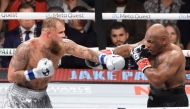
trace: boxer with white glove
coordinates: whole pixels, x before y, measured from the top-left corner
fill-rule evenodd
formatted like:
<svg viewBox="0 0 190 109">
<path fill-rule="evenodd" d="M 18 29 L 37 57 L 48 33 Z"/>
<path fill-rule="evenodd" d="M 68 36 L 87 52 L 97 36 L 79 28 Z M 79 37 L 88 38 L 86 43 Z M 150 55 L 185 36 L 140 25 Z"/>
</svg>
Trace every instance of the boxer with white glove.
<svg viewBox="0 0 190 109">
<path fill-rule="evenodd" d="M 99 56 L 99 60 L 101 64 L 106 64 L 107 69 L 111 71 L 115 71 L 122 70 L 123 69 L 125 65 L 125 61 L 123 57 L 118 55 L 112 54 L 110 55 L 102 54 Z"/>
<path fill-rule="evenodd" d="M 93 69 L 103 70 L 103 68 L 102 64 L 93 62 L 88 60 L 85 60 L 85 64 L 89 67 Z M 113 51 L 109 49 L 103 49 L 105 50 L 101 50 L 101 52 L 108 55 L 113 54 Z"/>
<path fill-rule="evenodd" d="M 52 76 L 54 73 L 54 69 L 53 62 L 50 60 L 46 58 L 42 58 L 38 63 L 37 67 L 33 69 L 29 70 L 26 70 L 24 73 L 25 77 L 27 81 L 33 80 L 38 78 L 42 78 Z"/>
<path fill-rule="evenodd" d="M 139 67 L 142 72 L 144 73 L 145 69 L 153 67 L 150 65 L 149 59 L 148 61 L 148 57 L 149 51 L 148 53 L 148 48 L 145 47 L 145 45 L 140 45 L 138 46 L 133 49 L 132 49 L 130 53 L 132 57 Z"/>
</svg>

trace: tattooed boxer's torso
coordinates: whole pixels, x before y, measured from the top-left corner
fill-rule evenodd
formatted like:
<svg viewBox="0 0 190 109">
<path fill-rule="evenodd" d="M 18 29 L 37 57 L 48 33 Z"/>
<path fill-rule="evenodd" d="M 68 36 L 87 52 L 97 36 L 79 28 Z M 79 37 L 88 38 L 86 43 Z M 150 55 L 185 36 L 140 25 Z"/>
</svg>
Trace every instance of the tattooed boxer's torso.
<svg viewBox="0 0 190 109">
<path fill-rule="evenodd" d="M 26 44 L 23 46 L 19 47 L 19 51 L 21 52 L 15 52 L 20 54 L 17 55 L 16 53 L 13 57 L 14 62 L 13 62 L 10 64 L 14 69 L 19 70 L 27 70 L 32 69 L 36 67 L 40 59 L 44 58 L 48 58 L 48 59 L 52 60 L 53 63 L 55 68 L 56 68 L 60 58 L 63 56 L 63 51 L 62 49 L 58 49 L 60 50 L 55 52 L 52 51 L 44 45 L 40 43 L 36 40 L 32 40 L 34 41 L 30 41 L 30 44 Z M 51 77 L 45 77 L 47 78 L 34 79 L 36 80 L 21 82 L 17 82 L 17 84 L 18 84 L 25 87 L 32 89 L 41 89 L 45 88 L 50 81 L 51 79 Z M 21 76 L 17 75 L 17 79 L 26 79 Z M 28 61 L 25 61 L 26 60 Z"/>
<path fill-rule="evenodd" d="M 51 77 L 42 78 L 40 79 L 36 79 L 31 81 L 27 81 L 24 75 L 24 71 L 27 70 L 29 70 L 37 67 L 37 65 L 40 59 L 45 58 L 47 58 L 53 62 L 55 69 L 57 66 L 59 61 L 64 55 L 66 53 L 74 55 L 74 56 L 89 60 L 95 62 L 99 62 L 99 54 L 100 56 L 101 52 L 97 51 L 96 52 L 87 48 L 83 46 L 81 46 L 72 41 L 68 39 L 64 39 L 60 41 L 52 41 L 52 42 L 48 48 L 42 43 L 37 39 L 39 38 L 35 38 L 19 45 L 19 46 L 14 54 L 12 59 L 11 60 L 8 71 L 8 80 L 11 82 L 15 82 L 20 85 L 28 88 L 33 89 L 39 90 L 40 89 L 44 89 L 50 81 L 51 79 Z"/>
</svg>

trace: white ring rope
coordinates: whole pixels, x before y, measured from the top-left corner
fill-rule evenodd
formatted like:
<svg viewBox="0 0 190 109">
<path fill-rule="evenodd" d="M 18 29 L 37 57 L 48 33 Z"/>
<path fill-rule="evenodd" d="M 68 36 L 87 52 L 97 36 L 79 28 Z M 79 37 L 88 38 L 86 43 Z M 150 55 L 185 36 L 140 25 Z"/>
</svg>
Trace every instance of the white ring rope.
<svg viewBox="0 0 190 109">
<path fill-rule="evenodd" d="M 9 48 L 0 48 L 0 56 L 13 56 L 13 55 L 16 50 L 17 49 Z M 190 57 L 190 50 L 182 50 L 183 53 L 185 57 Z M 112 50 L 115 48 L 110 47 L 106 47 L 106 49 L 110 49 Z M 89 48 L 95 50 L 100 50 L 96 47 L 92 48 Z M 64 55 L 68 55 L 70 54 L 66 54 Z"/>
</svg>

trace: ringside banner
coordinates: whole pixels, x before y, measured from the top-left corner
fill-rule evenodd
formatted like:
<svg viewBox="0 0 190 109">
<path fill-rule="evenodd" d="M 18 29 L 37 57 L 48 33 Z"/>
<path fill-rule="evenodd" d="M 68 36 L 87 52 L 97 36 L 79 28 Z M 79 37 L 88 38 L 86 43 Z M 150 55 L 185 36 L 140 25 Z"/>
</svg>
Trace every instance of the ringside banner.
<svg viewBox="0 0 190 109">
<path fill-rule="evenodd" d="M 26 12 L 1 12 L 0 15 L 0 19 L 46 19 L 48 17 L 56 17 L 62 19 L 95 19 L 95 13 L 93 12 L 74 13 L 61 13 L 39 12 L 28 13 Z M 144 20 L 153 19 L 157 19 L 180 20 L 189 20 L 190 18 L 190 14 L 188 13 L 102 13 L 102 19 L 107 20 L 119 19 L 134 20 Z"/>
<path fill-rule="evenodd" d="M 0 19 L 45 19 L 49 17 L 56 17 L 62 19 L 95 19 L 95 14 L 93 13 L 88 12 L 82 13 L 55 13 L 57 12 L 52 13 L 48 12 L 49 13 L 35 12 L 31 13 L 27 12 L 11 12 L 13 13 L 3 12 L 5 13 L 0 13 Z"/>
<path fill-rule="evenodd" d="M 52 78 L 52 82 L 82 82 L 107 83 L 143 83 L 148 83 L 148 80 L 144 74 L 144 73 L 138 70 L 124 70 L 113 72 L 106 70 L 107 69 L 102 70 L 84 69 L 56 69 L 54 74 Z M 190 70 L 186 70 L 186 82 L 189 83 L 190 83 Z M 0 77 L 0 81 L 7 81 L 7 76 L 1 76 L 2 74 L 1 72 Z M 0 72 L 7 71 L 7 69 L 2 69 L 1 67 Z"/>
</svg>

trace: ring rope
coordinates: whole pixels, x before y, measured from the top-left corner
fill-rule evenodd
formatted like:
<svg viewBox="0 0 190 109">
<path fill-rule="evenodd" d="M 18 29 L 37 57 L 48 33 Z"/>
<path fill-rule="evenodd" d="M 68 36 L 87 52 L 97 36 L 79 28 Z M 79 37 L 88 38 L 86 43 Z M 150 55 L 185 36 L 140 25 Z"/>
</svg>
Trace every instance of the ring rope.
<svg viewBox="0 0 190 109">
<path fill-rule="evenodd" d="M 13 55 L 16 50 L 15 48 L 0 48 L 0 56 L 13 56 Z M 182 50 L 183 53 L 185 57 L 190 57 L 190 50 Z M 113 49 L 115 48 L 110 47 L 106 47 L 106 49 L 114 50 Z M 92 48 L 89 49 L 96 50 L 100 50 L 96 47 Z M 68 55 L 70 54 L 66 54 L 64 55 Z"/>
</svg>

